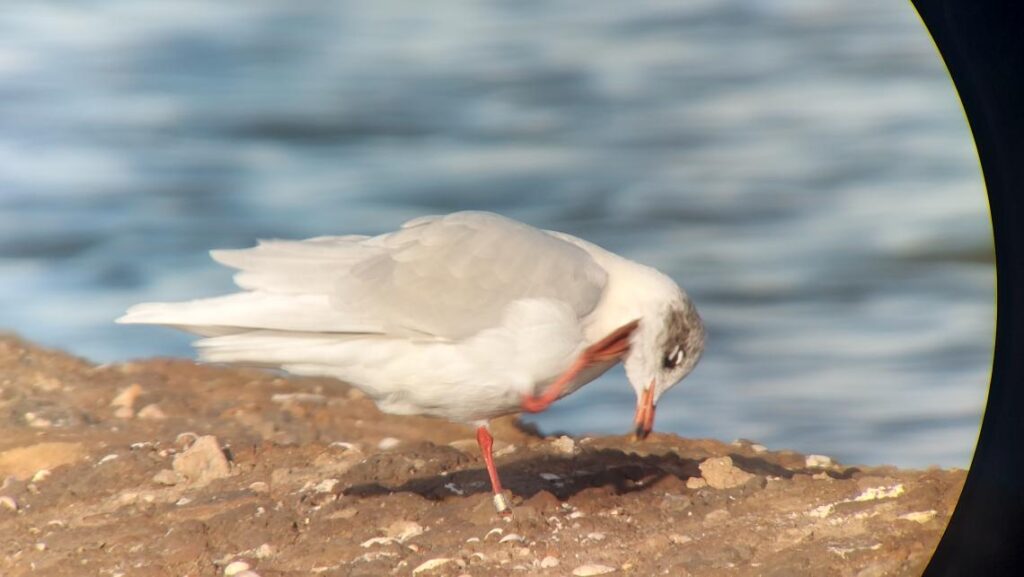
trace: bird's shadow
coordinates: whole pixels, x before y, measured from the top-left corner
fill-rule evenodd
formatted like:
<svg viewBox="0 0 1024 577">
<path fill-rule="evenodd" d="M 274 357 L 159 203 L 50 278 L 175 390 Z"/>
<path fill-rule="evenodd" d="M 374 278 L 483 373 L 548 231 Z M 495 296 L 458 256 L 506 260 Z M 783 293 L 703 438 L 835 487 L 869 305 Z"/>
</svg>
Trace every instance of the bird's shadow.
<svg viewBox="0 0 1024 577">
<path fill-rule="evenodd" d="M 588 489 L 598 488 L 607 493 L 621 495 L 648 490 L 655 486 L 673 485 L 681 489 L 689 478 L 701 477 L 699 466 L 704 457 L 691 458 L 674 452 L 644 455 L 610 448 L 584 449 L 579 455 L 533 454 L 499 463 L 499 474 L 506 489 L 514 495 L 527 500 L 544 490 L 563 502 Z M 413 478 L 402 479 L 403 475 L 385 475 L 375 478 L 375 467 L 382 463 L 364 462 L 368 468 L 358 472 L 342 493 L 356 497 L 369 497 L 401 492 L 409 492 L 430 500 L 441 501 L 462 496 L 491 492 L 487 470 L 481 466 L 472 466 L 474 459 L 448 447 L 433 446 L 427 451 L 452 470 L 423 471 Z M 790 478 L 804 470 L 791 470 L 762 458 L 730 454 L 735 466 L 749 473 L 763 477 Z M 421 450 L 404 457 L 400 454 L 383 457 L 390 465 L 398 460 L 423 461 L 422 444 Z M 381 477 L 395 478 L 391 484 Z M 849 477 L 852 470 L 842 474 Z"/>
</svg>

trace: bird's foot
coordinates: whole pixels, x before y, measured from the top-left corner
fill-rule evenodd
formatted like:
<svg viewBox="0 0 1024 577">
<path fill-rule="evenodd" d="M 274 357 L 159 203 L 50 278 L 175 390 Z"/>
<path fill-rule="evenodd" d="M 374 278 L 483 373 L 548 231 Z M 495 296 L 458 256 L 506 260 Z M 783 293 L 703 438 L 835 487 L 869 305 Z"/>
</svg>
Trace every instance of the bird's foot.
<svg viewBox="0 0 1024 577">
<path fill-rule="evenodd" d="M 524 411 L 531 413 L 536 413 L 541 412 L 549 408 L 552 403 L 557 399 L 551 398 L 547 395 L 543 394 L 539 396 L 524 395 L 521 406 Z"/>
</svg>

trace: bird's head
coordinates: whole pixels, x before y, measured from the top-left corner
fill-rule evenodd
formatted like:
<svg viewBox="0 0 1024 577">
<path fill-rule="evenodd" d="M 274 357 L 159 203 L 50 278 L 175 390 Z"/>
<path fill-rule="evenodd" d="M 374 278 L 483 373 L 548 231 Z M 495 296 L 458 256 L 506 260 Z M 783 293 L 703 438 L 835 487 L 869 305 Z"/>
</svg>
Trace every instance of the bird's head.
<svg viewBox="0 0 1024 577">
<path fill-rule="evenodd" d="M 638 327 L 631 336 L 629 350 L 623 361 L 627 376 L 637 395 L 637 406 L 635 420 L 635 434 L 637 439 L 645 439 L 652 430 L 656 404 L 663 393 L 678 383 L 692 371 L 703 353 L 705 336 L 705 329 L 694 305 L 684 294 L 667 302 L 653 304 L 641 318 Z"/>
</svg>

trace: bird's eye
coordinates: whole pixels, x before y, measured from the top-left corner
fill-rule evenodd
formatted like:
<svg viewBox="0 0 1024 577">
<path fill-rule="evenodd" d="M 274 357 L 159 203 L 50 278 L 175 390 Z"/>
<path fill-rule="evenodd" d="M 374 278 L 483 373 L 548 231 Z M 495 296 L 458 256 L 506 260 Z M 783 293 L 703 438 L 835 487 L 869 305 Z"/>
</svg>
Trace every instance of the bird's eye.
<svg viewBox="0 0 1024 577">
<path fill-rule="evenodd" d="M 672 351 L 663 358 L 663 368 L 668 369 L 673 369 L 680 365 L 684 357 L 684 352 L 680 346 L 676 346 Z"/>
</svg>

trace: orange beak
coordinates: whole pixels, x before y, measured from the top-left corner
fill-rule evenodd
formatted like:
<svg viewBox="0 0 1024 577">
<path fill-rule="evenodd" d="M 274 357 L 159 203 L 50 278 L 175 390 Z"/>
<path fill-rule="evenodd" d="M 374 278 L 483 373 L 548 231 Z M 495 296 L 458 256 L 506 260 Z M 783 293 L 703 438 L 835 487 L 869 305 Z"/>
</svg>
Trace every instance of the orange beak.
<svg viewBox="0 0 1024 577">
<path fill-rule="evenodd" d="M 634 440 L 640 441 L 646 439 L 653 429 L 653 425 L 655 413 L 654 394 L 653 382 L 645 390 L 638 402 L 634 422 L 635 429 L 634 434 Z"/>
</svg>

